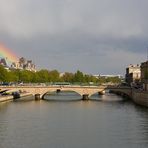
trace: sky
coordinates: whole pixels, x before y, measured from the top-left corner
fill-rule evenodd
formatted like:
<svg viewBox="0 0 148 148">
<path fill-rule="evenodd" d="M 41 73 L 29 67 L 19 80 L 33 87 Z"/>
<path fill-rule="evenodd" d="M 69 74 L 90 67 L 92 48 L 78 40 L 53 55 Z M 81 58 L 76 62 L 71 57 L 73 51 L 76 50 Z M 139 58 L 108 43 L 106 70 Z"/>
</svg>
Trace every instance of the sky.
<svg viewBox="0 0 148 148">
<path fill-rule="evenodd" d="M 148 44 L 148 2 L 147 0 L 10 0 L 0 0 L 0 42 L 6 45 L 12 52 L 16 53 L 19 57 L 23 56 L 28 59 L 32 59 L 39 70 L 45 68 L 51 70 L 56 69 L 61 72 L 74 72 L 79 69 L 85 73 L 94 74 L 125 74 L 125 68 L 130 64 L 139 64 L 142 62 L 146 61 Z"/>
</svg>

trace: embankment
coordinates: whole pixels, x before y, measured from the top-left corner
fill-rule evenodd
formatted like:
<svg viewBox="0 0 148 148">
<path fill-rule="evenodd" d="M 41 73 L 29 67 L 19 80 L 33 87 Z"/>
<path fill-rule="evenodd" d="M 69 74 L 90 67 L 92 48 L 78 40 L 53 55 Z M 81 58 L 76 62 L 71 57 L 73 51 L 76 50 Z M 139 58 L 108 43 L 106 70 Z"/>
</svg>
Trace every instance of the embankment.
<svg viewBox="0 0 148 148">
<path fill-rule="evenodd" d="M 132 92 L 132 99 L 136 104 L 148 107 L 148 92 L 144 91 L 140 91 L 134 90 Z"/>
<path fill-rule="evenodd" d="M 11 101 L 15 98 L 14 97 L 13 95 L 1 95 L 0 98 L 0 102 L 4 102 Z M 31 96 L 31 94 L 29 93 L 20 93 L 20 98 L 16 98 L 19 99 L 20 99 L 24 97 Z"/>
<path fill-rule="evenodd" d="M 129 89 L 129 92 L 124 89 L 117 88 L 119 89 L 114 89 L 110 90 L 110 93 L 112 93 L 122 96 L 122 97 L 130 99 L 135 103 L 139 105 L 145 106 L 148 107 L 148 91 L 144 91 L 136 89 Z"/>
<path fill-rule="evenodd" d="M 13 100 L 13 96 L 11 95 L 7 95 L 5 96 L 0 96 L 0 102 L 12 101 Z"/>
</svg>

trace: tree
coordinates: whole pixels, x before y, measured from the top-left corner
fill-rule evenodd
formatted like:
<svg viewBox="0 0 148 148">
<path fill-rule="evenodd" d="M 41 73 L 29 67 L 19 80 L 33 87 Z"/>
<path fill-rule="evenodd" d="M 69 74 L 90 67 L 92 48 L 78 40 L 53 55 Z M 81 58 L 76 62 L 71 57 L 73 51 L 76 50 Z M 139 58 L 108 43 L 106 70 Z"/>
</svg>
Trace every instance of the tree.
<svg viewBox="0 0 148 148">
<path fill-rule="evenodd" d="M 58 71 L 57 70 L 53 70 L 49 72 L 49 78 L 50 82 L 57 82 L 61 79 L 60 78 L 59 76 L 60 76 Z"/>
<path fill-rule="evenodd" d="M 78 70 L 74 75 L 74 82 L 80 82 L 80 83 L 84 82 L 84 76 L 82 72 Z"/>
<path fill-rule="evenodd" d="M 27 83 L 33 82 L 33 78 L 34 76 L 33 72 L 25 70 L 21 71 L 20 70 L 19 76 L 19 80 Z"/>
<path fill-rule="evenodd" d="M 4 68 L 1 64 L 0 66 L 0 81 L 3 82 L 7 82 L 8 77 L 8 73 L 6 69 L 4 69 Z"/>
<path fill-rule="evenodd" d="M 121 82 L 121 79 L 118 77 L 108 77 L 107 79 L 106 77 L 106 82 L 119 83 Z"/>
<path fill-rule="evenodd" d="M 62 80 L 65 82 L 73 82 L 74 76 L 74 75 L 75 74 L 71 73 L 66 72 L 62 77 Z"/>
<path fill-rule="evenodd" d="M 7 81 L 10 82 L 18 82 L 19 81 L 19 77 L 17 73 L 14 71 L 9 71 L 8 74 Z"/>
<path fill-rule="evenodd" d="M 38 71 L 36 75 L 36 81 L 39 82 L 43 82 L 41 83 L 48 82 L 49 82 L 49 71 L 44 69 L 39 71 Z"/>
</svg>

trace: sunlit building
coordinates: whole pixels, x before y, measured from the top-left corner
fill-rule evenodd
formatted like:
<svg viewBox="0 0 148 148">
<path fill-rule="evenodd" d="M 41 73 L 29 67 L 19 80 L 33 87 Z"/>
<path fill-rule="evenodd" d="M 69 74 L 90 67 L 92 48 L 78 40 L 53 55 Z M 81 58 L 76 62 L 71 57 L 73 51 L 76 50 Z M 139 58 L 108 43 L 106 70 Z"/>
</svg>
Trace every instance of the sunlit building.
<svg viewBox="0 0 148 148">
<path fill-rule="evenodd" d="M 138 83 L 141 79 L 141 72 L 140 65 L 134 65 L 130 64 L 126 69 L 125 81 L 130 85 L 132 84 L 130 83 Z"/>
<path fill-rule="evenodd" d="M 141 63 L 141 81 L 143 85 L 143 89 L 147 91 L 148 91 L 148 61 Z"/>
<path fill-rule="evenodd" d="M 32 60 L 27 60 L 23 57 L 21 57 L 18 62 L 13 62 L 11 66 L 11 68 L 16 69 L 25 70 L 32 71 L 36 72 L 36 68 L 35 64 L 33 64 Z"/>
</svg>

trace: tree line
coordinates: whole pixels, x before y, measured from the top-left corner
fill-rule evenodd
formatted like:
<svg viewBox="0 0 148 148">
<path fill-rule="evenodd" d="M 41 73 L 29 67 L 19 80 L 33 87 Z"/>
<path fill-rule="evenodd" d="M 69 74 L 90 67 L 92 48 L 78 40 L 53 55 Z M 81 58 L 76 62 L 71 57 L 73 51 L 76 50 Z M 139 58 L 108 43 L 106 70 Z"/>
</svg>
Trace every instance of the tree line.
<svg viewBox="0 0 148 148">
<path fill-rule="evenodd" d="M 61 76 L 59 72 L 56 70 L 48 71 L 50 70 L 43 69 L 36 72 L 33 72 L 25 70 L 19 70 L 13 69 L 15 70 L 9 70 L 9 71 L 5 69 L 1 64 L 0 66 L 0 82 L 18 82 L 31 83 L 45 83 L 64 82 L 68 82 L 73 84 L 76 83 L 85 83 L 90 84 L 90 82 L 94 84 L 100 84 L 108 82 L 116 83 L 120 83 L 121 81 L 122 80 L 117 77 L 111 77 L 107 78 L 103 77 L 99 77 L 97 78 L 91 75 L 85 74 L 78 70 L 76 73 L 71 73 L 67 72 L 65 73 Z"/>
</svg>

